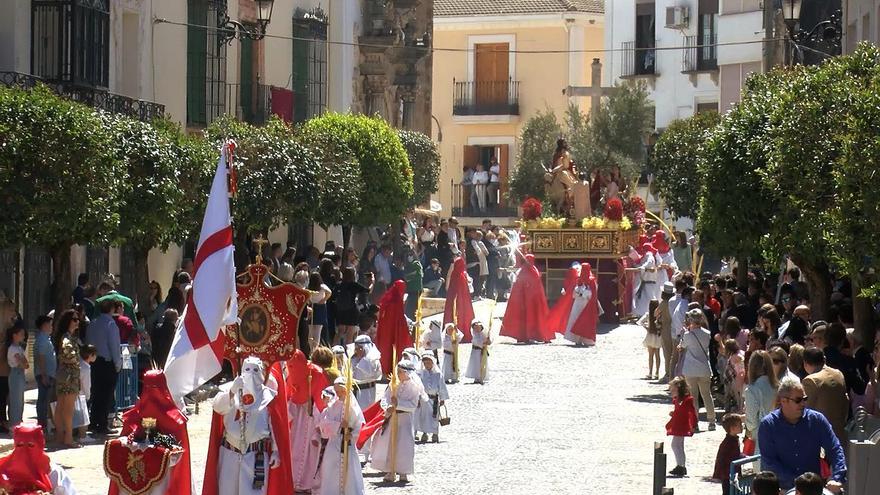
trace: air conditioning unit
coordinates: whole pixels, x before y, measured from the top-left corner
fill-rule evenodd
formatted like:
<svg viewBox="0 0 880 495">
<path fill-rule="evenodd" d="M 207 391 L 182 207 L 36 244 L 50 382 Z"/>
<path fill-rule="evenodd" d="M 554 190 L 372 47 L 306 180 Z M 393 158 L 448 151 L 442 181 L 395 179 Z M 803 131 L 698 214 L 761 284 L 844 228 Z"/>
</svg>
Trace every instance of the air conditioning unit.
<svg viewBox="0 0 880 495">
<path fill-rule="evenodd" d="M 679 6 L 677 7 L 666 7 L 666 18 L 665 27 L 673 29 L 684 29 L 688 27 L 689 23 L 689 6 Z"/>
</svg>

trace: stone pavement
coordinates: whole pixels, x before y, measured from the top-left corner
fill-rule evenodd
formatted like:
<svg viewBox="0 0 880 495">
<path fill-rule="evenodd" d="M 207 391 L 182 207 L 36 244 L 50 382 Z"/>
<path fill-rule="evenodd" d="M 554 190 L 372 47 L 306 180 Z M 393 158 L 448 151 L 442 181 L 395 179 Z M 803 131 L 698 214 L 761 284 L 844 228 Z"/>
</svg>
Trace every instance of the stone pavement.
<svg viewBox="0 0 880 495">
<path fill-rule="evenodd" d="M 667 471 L 675 466 L 664 427 L 672 407 L 665 386 L 644 380 L 647 358 L 641 343 L 645 330 L 631 324 L 613 328 L 601 327 L 596 348 L 576 348 L 559 339 L 549 345 L 520 345 L 499 338 L 491 350 L 489 382 L 483 386 L 466 383 L 450 386 L 449 412 L 452 425 L 441 428 L 440 443 L 416 446 L 415 473 L 408 486 L 385 486 L 379 474 L 368 468 L 364 471 L 367 494 L 448 495 L 487 493 L 522 494 L 589 494 L 644 495 L 652 492 L 653 441 L 664 441 L 669 455 Z M 712 474 L 716 450 L 724 435 L 720 426 L 717 431 L 700 433 L 685 441 L 690 477 L 667 482 L 679 495 L 720 493 L 721 487 L 704 479 Z M 105 494 L 107 483 L 102 468 L 102 445 L 94 443 L 82 449 L 49 453 L 53 460 L 67 467 L 81 495 Z M 200 494 L 210 416 L 204 403 L 200 414 L 193 416 L 189 425 L 193 456 L 193 474 Z M 466 361 L 470 346 L 462 346 L 461 361 Z M 481 317 L 486 318 L 486 304 L 477 307 Z M 493 331 L 496 335 L 500 323 L 496 321 Z"/>
</svg>

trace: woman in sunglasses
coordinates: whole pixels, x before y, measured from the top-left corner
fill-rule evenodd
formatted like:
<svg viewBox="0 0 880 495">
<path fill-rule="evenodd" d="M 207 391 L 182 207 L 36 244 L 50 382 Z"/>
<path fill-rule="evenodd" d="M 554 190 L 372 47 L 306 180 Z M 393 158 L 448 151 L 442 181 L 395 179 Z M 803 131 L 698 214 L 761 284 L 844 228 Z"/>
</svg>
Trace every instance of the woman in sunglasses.
<svg viewBox="0 0 880 495">
<path fill-rule="evenodd" d="M 73 441 L 73 418 L 75 402 L 80 392 L 80 344 L 78 333 L 80 322 L 80 315 L 73 309 L 62 312 L 53 341 L 55 345 L 58 364 L 56 375 L 56 389 L 57 401 L 55 411 L 54 422 L 56 426 L 55 441 L 60 446 L 66 448 L 77 448 L 81 446 Z"/>
</svg>

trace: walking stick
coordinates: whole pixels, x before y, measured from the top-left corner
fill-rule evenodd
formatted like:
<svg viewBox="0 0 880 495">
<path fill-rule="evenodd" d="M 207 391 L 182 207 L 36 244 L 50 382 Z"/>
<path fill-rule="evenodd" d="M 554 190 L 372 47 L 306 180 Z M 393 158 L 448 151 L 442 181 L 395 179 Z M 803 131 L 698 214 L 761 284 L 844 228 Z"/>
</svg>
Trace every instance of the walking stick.
<svg viewBox="0 0 880 495">
<path fill-rule="evenodd" d="M 397 435 L 398 419 L 396 404 L 397 390 L 399 383 L 397 375 L 397 370 L 398 358 L 396 350 L 396 345 L 394 345 L 392 353 L 393 361 L 392 371 L 390 379 L 390 383 L 392 402 L 391 406 L 392 410 L 390 422 L 391 426 L 389 450 L 390 459 L 389 468 L 389 473 L 393 477 L 396 473 Z"/>
<path fill-rule="evenodd" d="M 492 329 L 494 310 L 497 303 L 494 300 L 491 306 L 488 325 L 486 332 L 486 337 L 481 352 L 481 363 L 480 380 L 481 382 L 485 380 L 487 372 L 488 353 L 491 340 Z"/>
<path fill-rule="evenodd" d="M 342 468 L 340 474 L 340 494 L 344 494 L 347 480 L 347 475 L 351 437 L 351 429 L 349 426 L 353 382 L 351 362 L 351 358 L 347 356 L 346 371 L 346 395 L 344 401 L 344 409 L 342 419 L 342 457 L 341 464 Z"/>
</svg>

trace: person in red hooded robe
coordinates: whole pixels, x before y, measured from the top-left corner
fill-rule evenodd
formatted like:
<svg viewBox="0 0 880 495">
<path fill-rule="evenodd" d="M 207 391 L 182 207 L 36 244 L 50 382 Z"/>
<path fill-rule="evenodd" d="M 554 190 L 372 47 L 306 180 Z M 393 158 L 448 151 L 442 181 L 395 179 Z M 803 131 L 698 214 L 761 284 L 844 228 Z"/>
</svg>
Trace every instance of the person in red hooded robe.
<svg viewBox="0 0 880 495">
<path fill-rule="evenodd" d="M 531 341 L 548 342 L 553 339 L 553 331 L 547 329 L 547 315 L 549 311 L 540 272 L 534 263 L 534 256 L 530 254 L 524 256 L 517 252 L 519 271 L 511 291 L 499 335 L 513 338 L 522 343 Z"/>
<path fill-rule="evenodd" d="M 243 361 L 240 374 L 236 379 L 220 387 L 220 392 L 214 397 L 212 406 L 214 410 L 202 495 L 286 495 L 290 493 L 292 485 L 286 391 L 278 374 L 280 370 L 276 365 L 272 367 L 269 379 L 264 382 L 263 364 L 259 357 L 250 356 Z"/>
<path fill-rule="evenodd" d="M 183 450 L 180 458 L 171 471 L 169 477 L 165 493 L 173 494 L 188 495 L 192 494 L 191 465 L 191 458 L 187 427 L 187 418 L 178 408 L 169 391 L 165 375 L 162 370 L 148 370 L 143 377 L 143 387 L 138 401 L 133 408 L 124 413 L 122 419 L 123 424 L 120 437 L 127 436 L 140 428 L 144 418 L 156 418 L 156 429 L 160 433 L 173 436 L 180 444 Z M 108 495 L 116 495 L 120 493 L 120 486 L 111 478 Z"/>
<path fill-rule="evenodd" d="M 13 432 L 14 449 L 10 455 L 0 459 L 0 493 L 6 493 L 10 495 L 33 495 L 46 493 L 54 495 L 73 495 L 77 493 L 70 479 L 62 467 L 51 462 L 45 451 L 45 442 L 42 427 L 37 423 L 24 422 L 16 426 Z"/>
<path fill-rule="evenodd" d="M 406 291 L 406 283 L 398 279 L 382 297 L 379 303 L 379 312 L 376 337 L 376 345 L 380 353 L 380 360 L 383 376 L 391 373 L 393 365 L 393 351 L 396 347 L 398 360 L 404 349 L 414 346 L 404 312 L 404 295 Z"/>
<path fill-rule="evenodd" d="M 301 351 L 296 350 L 293 359 L 287 361 L 287 394 L 290 425 L 290 434 L 293 486 L 296 491 L 311 491 L 317 489 L 320 479 L 317 472 L 320 453 L 320 447 L 313 444 L 320 413 L 326 406 L 321 396 L 322 392 L 330 383 L 322 367 L 308 360 Z M 313 355 L 330 351 L 322 346 L 313 351 Z"/>
<path fill-rule="evenodd" d="M 475 315 L 471 299 L 471 292 L 469 288 L 468 277 L 464 258 L 458 256 L 452 266 L 447 281 L 447 290 L 444 309 L 443 325 L 457 321 L 459 329 L 465 335 L 460 343 L 471 343 L 471 334 L 469 326 Z"/>
<path fill-rule="evenodd" d="M 580 266 L 577 284 L 573 290 L 573 301 L 564 332 L 565 339 L 576 344 L 577 347 L 595 345 L 599 314 L 597 281 L 591 270 L 590 263 L 584 263 Z"/>
<path fill-rule="evenodd" d="M 555 333 L 565 334 L 567 322 L 574 300 L 574 290 L 577 285 L 578 278 L 580 273 L 580 263 L 573 263 L 571 267 L 567 270 L 563 283 L 563 289 L 560 297 L 549 311 L 547 319 L 547 329 Z"/>
</svg>

